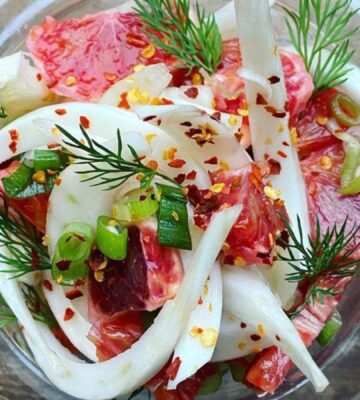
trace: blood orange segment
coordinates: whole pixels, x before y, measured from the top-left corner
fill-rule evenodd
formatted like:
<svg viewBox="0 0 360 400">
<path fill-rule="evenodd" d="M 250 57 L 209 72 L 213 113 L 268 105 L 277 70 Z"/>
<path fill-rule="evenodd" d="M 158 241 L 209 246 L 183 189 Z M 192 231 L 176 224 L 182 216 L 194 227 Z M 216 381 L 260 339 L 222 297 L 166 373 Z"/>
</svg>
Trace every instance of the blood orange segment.
<svg viewBox="0 0 360 400">
<path fill-rule="evenodd" d="M 58 21 L 50 17 L 40 24 L 32 28 L 27 39 L 27 45 L 36 63 L 48 85 L 57 94 L 69 97 L 75 100 L 96 101 L 112 84 L 133 72 L 134 66 L 138 64 L 150 64 L 164 61 L 162 54 L 158 49 L 149 58 L 149 52 L 144 51 L 150 44 L 150 39 L 141 32 L 141 24 L 134 13 L 98 13 L 78 19 L 74 18 L 62 21 Z"/>
</svg>

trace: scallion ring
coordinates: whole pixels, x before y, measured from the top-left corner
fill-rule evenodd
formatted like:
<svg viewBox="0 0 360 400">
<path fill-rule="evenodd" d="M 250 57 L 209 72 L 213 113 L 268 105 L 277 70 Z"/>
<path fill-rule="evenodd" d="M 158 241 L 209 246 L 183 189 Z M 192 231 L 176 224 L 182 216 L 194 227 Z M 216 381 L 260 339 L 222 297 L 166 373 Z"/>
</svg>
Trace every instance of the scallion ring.
<svg viewBox="0 0 360 400">
<path fill-rule="evenodd" d="M 354 101 L 351 97 L 343 93 L 337 93 L 333 98 L 331 102 L 331 110 L 333 115 L 340 125 L 347 127 L 355 126 L 360 124 L 360 105 Z"/>
<path fill-rule="evenodd" d="M 41 150 L 37 149 L 34 153 L 34 158 L 33 163 L 35 171 L 39 171 L 52 170 L 56 171 L 60 169 L 61 164 L 61 160 L 59 155 L 57 152 L 50 150 Z"/>
<path fill-rule="evenodd" d="M 99 249 L 105 256 L 113 260 L 117 260 L 119 261 L 125 259 L 127 255 L 128 237 L 128 232 L 127 228 L 122 225 L 117 221 L 111 218 L 104 216 L 98 217 L 97 223 L 96 242 Z"/>
</svg>

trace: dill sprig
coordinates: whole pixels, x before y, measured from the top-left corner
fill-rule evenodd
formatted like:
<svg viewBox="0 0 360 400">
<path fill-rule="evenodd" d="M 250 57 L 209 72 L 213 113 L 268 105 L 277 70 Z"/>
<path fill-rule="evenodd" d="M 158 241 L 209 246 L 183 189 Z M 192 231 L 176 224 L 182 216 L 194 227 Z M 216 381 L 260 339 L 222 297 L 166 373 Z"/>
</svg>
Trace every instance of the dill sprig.
<svg viewBox="0 0 360 400">
<path fill-rule="evenodd" d="M 215 73 L 221 62 L 223 47 L 222 37 L 214 15 L 205 16 L 204 8 L 203 10 L 197 2 L 195 7 L 196 15 L 196 23 L 190 16 L 190 0 L 135 0 L 136 6 L 135 10 L 145 26 L 146 33 L 150 36 L 155 45 L 184 63 L 187 67 L 191 69 L 195 67 L 202 68 L 211 74 Z"/>
<path fill-rule="evenodd" d="M 308 246 L 306 246 L 300 218 L 297 218 L 297 232 L 296 234 L 284 216 L 281 216 L 284 223 L 289 234 L 290 240 L 288 244 L 280 239 L 281 244 L 285 246 L 288 252 L 287 256 L 279 253 L 278 256 L 280 260 L 288 263 L 294 270 L 286 279 L 290 282 L 295 282 L 306 281 L 309 285 L 308 293 L 301 308 L 291 315 L 294 317 L 299 314 L 308 304 L 313 304 L 317 299 L 323 304 L 325 296 L 335 296 L 338 294 L 334 287 L 324 288 L 319 285 L 319 280 L 324 277 L 339 278 L 353 276 L 360 272 L 359 259 L 355 259 L 353 256 L 360 246 L 360 241 L 356 242 L 358 233 L 360 232 L 360 225 L 354 224 L 349 230 L 347 217 L 339 229 L 336 225 L 331 228 L 327 228 L 326 232 L 322 235 L 319 219 L 317 219 L 314 239 L 308 235 Z"/>
<path fill-rule="evenodd" d="M 285 10 L 289 17 L 286 22 L 291 40 L 293 45 L 299 54 L 303 58 L 307 71 L 314 71 L 314 83 L 316 91 L 338 86 L 345 82 L 347 73 L 352 70 L 347 66 L 355 52 L 350 49 L 350 38 L 358 31 L 359 27 L 349 28 L 349 25 L 354 15 L 356 15 L 359 9 L 351 9 L 352 0 L 299 0 L 299 4 L 298 13 L 285 8 Z M 313 17 L 316 25 L 315 35 L 311 35 L 312 27 L 311 21 Z"/>
<path fill-rule="evenodd" d="M 8 116 L 3 106 L 0 106 L 0 118 L 3 119 L 7 118 Z"/>
<path fill-rule="evenodd" d="M 117 153 L 114 152 L 89 137 L 84 128 L 80 125 L 83 136 L 85 140 L 79 140 L 63 128 L 55 125 L 67 139 L 63 141 L 66 145 L 74 149 L 81 150 L 83 154 L 72 154 L 71 156 L 78 160 L 77 165 L 86 165 L 91 168 L 87 170 L 77 171 L 78 174 L 90 176 L 82 180 L 85 182 L 99 180 L 92 186 L 106 186 L 106 190 L 112 190 L 122 185 L 129 179 L 135 176 L 140 178 L 141 186 L 148 187 L 156 175 L 157 176 L 178 186 L 178 184 L 172 179 L 143 164 L 140 157 L 132 146 L 128 145 L 128 148 L 133 158 L 133 161 L 128 161 L 123 158 L 123 146 L 120 131 L 117 129 Z"/>
<path fill-rule="evenodd" d="M 0 295 L 0 329 L 2 329 L 17 322 L 17 318 L 16 317 L 8 306 L 4 299 Z"/>
<path fill-rule="evenodd" d="M 0 262 L 7 265 L 8 269 L 2 269 L 1 272 L 11 274 L 14 279 L 22 276 L 35 270 L 41 270 L 50 269 L 51 267 L 47 250 L 39 241 L 39 235 L 37 229 L 32 225 L 20 214 L 14 212 L 12 216 L 6 203 L 0 213 L 0 247 L 4 247 L 7 251 L 9 255 L 0 252 Z"/>
</svg>

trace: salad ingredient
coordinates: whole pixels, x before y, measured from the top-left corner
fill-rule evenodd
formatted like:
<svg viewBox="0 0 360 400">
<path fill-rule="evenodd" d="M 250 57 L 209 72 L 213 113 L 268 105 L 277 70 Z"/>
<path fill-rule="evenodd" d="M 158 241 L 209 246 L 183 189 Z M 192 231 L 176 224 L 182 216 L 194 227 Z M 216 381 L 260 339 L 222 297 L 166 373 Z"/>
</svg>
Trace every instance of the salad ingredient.
<svg viewBox="0 0 360 400">
<path fill-rule="evenodd" d="M 255 267 L 247 268 L 243 268 L 225 267 L 223 276 L 224 282 L 224 306 L 226 310 L 242 321 L 253 324 L 259 327 L 261 325 L 260 332 L 264 334 L 272 341 L 273 345 L 279 348 L 292 359 L 292 360 L 304 374 L 313 384 L 317 391 L 322 391 L 328 386 L 328 381 L 321 371 L 312 359 L 295 328 L 282 309 L 280 304 L 265 282 L 261 274 Z M 251 286 L 251 291 L 247 290 Z"/>
<path fill-rule="evenodd" d="M 192 243 L 188 223 L 187 200 L 181 188 L 157 184 L 161 196 L 160 200 L 158 216 L 158 222 L 157 239 L 160 244 L 166 246 L 188 250 L 192 250 Z"/>
<path fill-rule="evenodd" d="M 205 379 L 200 388 L 199 393 L 200 396 L 210 395 L 215 393 L 220 389 L 222 382 L 222 373 L 219 367 L 220 366 L 215 366 L 216 370 L 216 372 Z"/>
<path fill-rule="evenodd" d="M 12 198 L 16 197 L 16 196 L 22 192 L 31 184 L 32 180 L 33 173 L 31 168 L 24 164 L 20 164 L 18 168 L 9 176 L 2 179 L 2 182 L 6 195 Z"/>
<path fill-rule="evenodd" d="M 152 188 L 148 187 L 144 187 L 144 188 L 132 190 L 119 202 L 115 203 L 113 206 L 112 213 L 113 217 L 120 221 L 129 222 L 137 222 L 147 218 L 151 216 L 157 212 L 159 208 L 159 204 L 156 198 L 155 192 Z"/>
<path fill-rule="evenodd" d="M 344 93 L 337 93 L 333 98 L 331 102 L 331 108 L 333 115 L 339 124 L 346 127 L 350 127 L 355 126 L 360 124 L 360 105 L 354 101 L 351 97 Z"/>
<path fill-rule="evenodd" d="M 77 173 L 87 176 L 82 182 L 86 182 L 100 179 L 93 185 L 105 185 L 107 190 L 112 190 L 123 184 L 129 179 L 140 174 L 140 181 L 143 186 L 148 186 L 156 176 L 177 185 L 174 180 L 150 167 L 144 165 L 140 157 L 134 148 L 130 145 L 127 146 L 132 155 L 134 161 L 129 161 L 123 158 L 123 145 L 119 128 L 116 133 L 117 139 L 117 153 L 105 147 L 98 142 L 90 138 L 83 126 L 81 128 L 85 143 L 75 137 L 61 126 L 56 126 L 66 139 L 63 143 L 71 149 L 75 149 L 83 151 L 83 155 L 74 153 L 73 157 L 80 161 L 80 165 L 87 165 L 90 169 L 79 171 Z"/>
<path fill-rule="evenodd" d="M 317 341 L 321 346 L 325 346 L 331 342 L 337 334 L 341 328 L 342 324 L 342 322 L 341 315 L 337 312 L 335 312 L 335 313 L 332 317 L 325 325 L 323 329 L 317 339 Z"/>
<path fill-rule="evenodd" d="M 42 150 L 36 149 L 34 152 L 34 157 L 33 164 L 35 171 L 42 171 L 49 170 L 56 171 L 60 169 L 61 165 L 61 160 L 59 155 L 57 152 L 49 150 Z"/>
<path fill-rule="evenodd" d="M 177 105 L 194 105 L 197 107 L 202 109 L 211 115 L 215 112 L 214 107 L 214 98 L 213 93 L 210 86 L 204 85 L 197 85 L 192 86 L 188 85 L 183 85 L 179 87 L 168 87 L 163 90 L 161 97 L 172 102 Z M 241 117 L 237 119 L 241 124 Z M 222 117 L 221 121 L 225 123 Z"/>
<path fill-rule="evenodd" d="M 181 383 L 187 380 L 210 361 L 217 346 L 217 331 L 220 336 L 220 323 L 222 311 L 222 279 L 220 265 L 216 262 L 205 284 L 197 305 L 191 314 L 183 333 L 177 342 L 172 360 L 180 359 L 181 363 L 174 379 L 169 380 L 167 387 L 170 390 L 181 387 Z"/>
<path fill-rule="evenodd" d="M 153 46 L 148 36 L 142 33 L 142 25 L 139 19 L 134 13 L 104 12 L 83 17 L 79 19 L 75 18 L 59 21 L 49 16 L 45 21 L 31 29 L 27 39 L 27 45 L 46 82 L 55 93 L 81 101 L 97 101 L 117 81 L 131 74 L 136 66 L 140 64 L 152 64 L 165 61 L 163 55 L 155 48 L 154 54 L 143 53 L 149 46 Z"/>
<path fill-rule="evenodd" d="M 21 296 L 4 296 L 4 288 L 2 284 L 2 293 L 12 309 L 16 311 L 17 316 L 25 328 L 26 337 L 38 363 L 52 381 L 62 390 L 71 395 L 87 399 L 94 399 L 95 397 L 108 398 L 127 393 L 141 386 L 157 372 L 166 363 L 172 352 L 183 325 L 196 303 L 202 288 L 220 250 L 221 246 L 240 211 L 240 207 L 233 207 L 225 210 L 214 216 L 213 222 L 205 233 L 195 253 L 193 261 L 186 275 L 174 301 L 166 304 L 155 321 L 154 325 L 147 330 L 143 336 L 131 349 L 109 361 L 97 364 L 85 364 L 81 362 L 75 362 L 56 353 L 41 339 L 42 335 L 30 316 Z M 161 343 L 161 346 L 155 344 Z"/>
<path fill-rule="evenodd" d="M 93 230 L 91 226 L 85 223 L 81 222 L 74 222 L 66 227 L 62 235 L 57 242 L 57 246 L 60 257 L 64 260 L 73 261 L 83 261 L 89 258 L 90 254 L 94 241 L 94 234 Z"/>
<path fill-rule="evenodd" d="M 16 118 L 35 109 L 57 101 L 56 96 L 49 90 L 37 69 L 32 66 L 32 59 L 22 51 L 9 56 L 1 58 L 0 63 L 0 99 L 1 109 L 0 128 L 4 126 Z"/>
<path fill-rule="evenodd" d="M 16 317 L 2 297 L 0 295 L 0 329 L 3 329 L 17 322 L 17 318 Z"/>
<path fill-rule="evenodd" d="M 88 271 L 88 267 L 84 260 L 72 261 L 64 260 L 60 255 L 57 249 L 53 258 L 52 263 L 52 275 L 53 277 L 59 285 L 67 286 L 71 286 L 76 285 L 76 282 L 87 277 Z"/>
<path fill-rule="evenodd" d="M 339 189 L 339 192 L 343 195 L 348 195 L 346 196 L 352 195 L 356 195 L 360 193 L 360 177 L 358 176 L 347 185 Z"/>
<path fill-rule="evenodd" d="M 151 38 L 155 45 L 176 58 L 190 69 L 196 67 L 205 69 L 208 73 L 214 73 L 217 69 L 221 62 L 222 50 L 222 38 L 217 24 L 214 15 L 206 16 L 204 11 L 197 2 L 195 7 L 196 11 L 195 22 L 190 15 L 190 0 L 176 0 L 172 2 L 169 0 L 151 0 L 146 2 L 139 0 L 135 0 L 136 5 L 135 10 L 141 20 L 145 25 L 145 32 Z"/>
<path fill-rule="evenodd" d="M 7 249 L 0 253 L 0 261 L 3 266 L 2 270 L 14 278 L 20 277 L 35 270 L 42 270 L 49 269 L 50 265 L 46 248 L 41 244 L 37 230 L 29 223 L 25 219 L 21 214 L 17 213 L 10 214 L 9 210 L 5 202 L 5 207 L 0 213 L 0 249 Z"/>
<path fill-rule="evenodd" d="M 127 254 L 128 238 L 128 232 L 127 228 L 122 225 L 117 221 L 111 218 L 104 216 L 100 216 L 97 221 L 96 242 L 99 249 L 105 256 L 113 260 L 117 260 L 119 261 L 125 259 Z"/>
<path fill-rule="evenodd" d="M 350 39 L 358 30 L 358 27 L 354 28 L 349 27 L 353 17 L 357 14 L 358 9 L 351 9 L 351 0 L 337 0 L 333 2 L 318 0 L 313 1 L 307 0 L 300 0 L 299 5 L 298 13 L 285 8 L 288 15 L 287 26 L 292 43 L 298 53 L 303 59 L 308 71 L 314 71 L 314 82 L 316 91 L 339 86 L 345 82 L 347 73 L 351 70 L 348 65 L 354 53 L 349 49 Z M 311 29 L 312 25 L 311 22 L 313 15 L 316 23 L 316 31 L 314 37 Z M 310 46 L 312 36 L 314 40 Z M 331 49 L 327 54 L 326 49 Z"/>
</svg>

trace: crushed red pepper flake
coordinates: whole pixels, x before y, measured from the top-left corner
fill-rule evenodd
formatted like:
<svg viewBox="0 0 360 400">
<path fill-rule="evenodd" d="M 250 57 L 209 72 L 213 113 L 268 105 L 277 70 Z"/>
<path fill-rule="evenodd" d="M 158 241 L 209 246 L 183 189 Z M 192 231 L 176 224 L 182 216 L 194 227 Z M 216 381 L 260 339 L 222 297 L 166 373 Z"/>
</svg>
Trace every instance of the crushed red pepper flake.
<svg viewBox="0 0 360 400">
<path fill-rule="evenodd" d="M 61 144 L 55 143 L 47 145 L 47 147 L 49 150 L 61 147 Z"/>
<path fill-rule="evenodd" d="M 41 81 L 42 80 L 42 76 L 41 73 L 37 73 L 36 77 L 38 81 Z"/>
<path fill-rule="evenodd" d="M 62 183 L 62 179 L 58 178 L 57 177 L 54 181 L 54 183 L 58 186 Z"/>
<path fill-rule="evenodd" d="M 283 141 L 282 144 L 287 147 L 290 147 L 290 145 L 287 141 Z"/>
<path fill-rule="evenodd" d="M 117 106 L 117 107 L 129 110 L 130 109 L 130 105 L 127 99 L 127 92 L 125 92 L 120 95 L 120 100 Z"/>
<path fill-rule="evenodd" d="M 71 308 L 66 308 L 64 315 L 64 320 L 65 322 L 70 320 L 74 317 L 75 313 Z"/>
<path fill-rule="evenodd" d="M 152 120 L 156 118 L 156 116 L 154 115 L 150 115 L 152 116 L 148 116 L 143 119 L 144 122 L 147 122 Z"/>
<path fill-rule="evenodd" d="M 17 142 L 13 141 L 9 144 L 8 148 L 9 146 L 10 151 L 14 154 L 16 153 L 17 149 Z"/>
<path fill-rule="evenodd" d="M 196 99 L 198 97 L 199 93 L 199 92 L 198 88 L 194 87 L 190 87 L 192 88 L 188 88 L 184 93 L 186 96 L 192 99 Z"/>
<path fill-rule="evenodd" d="M 175 177 L 174 178 L 174 179 L 177 183 L 181 185 L 185 180 L 186 178 L 186 174 L 180 174 Z"/>
<path fill-rule="evenodd" d="M 264 96 L 262 94 L 258 93 L 257 95 L 256 102 L 257 105 L 267 105 L 268 103 Z"/>
<path fill-rule="evenodd" d="M 173 160 L 169 163 L 167 164 L 172 168 L 182 168 L 186 163 L 186 161 L 181 159 L 175 159 Z"/>
<path fill-rule="evenodd" d="M 277 333 L 275 337 L 277 341 L 281 341 L 281 339 L 279 335 Z"/>
<path fill-rule="evenodd" d="M 219 112 L 215 112 L 210 116 L 211 118 L 212 119 L 216 121 L 219 122 L 221 121 L 221 113 Z"/>
<path fill-rule="evenodd" d="M 14 129 L 11 129 L 7 132 L 9 132 L 10 138 L 13 141 L 18 141 L 19 139 L 19 135 L 18 131 Z"/>
<path fill-rule="evenodd" d="M 67 112 L 67 110 L 63 108 L 58 108 L 60 109 L 56 109 L 55 112 L 56 114 L 62 116 L 66 114 Z"/>
<path fill-rule="evenodd" d="M 244 329 L 247 327 L 247 324 L 243 322 L 241 322 L 240 325 L 241 328 Z"/>
<path fill-rule="evenodd" d="M 178 373 L 181 363 L 181 359 L 178 357 L 176 357 L 166 371 L 166 374 L 170 380 L 175 380 L 176 377 Z"/>
<path fill-rule="evenodd" d="M 218 158 L 215 156 L 203 162 L 206 164 L 214 165 L 218 164 Z"/>
<path fill-rule="evenodd" d="M 267 159 L 267 161 L 270 168 L 270 171 L 272 175 L 279 175 L 281 171 L 281 166 L 280 162 L 272 158 Z"/>
<path fill-rule="evenodd" d="M 189 127 L 193 126 L 192 125 L 192 123 L 188 121 L 187 121 L 180 123 L 180 126 Z"/>
<path fill-rule="evenodd" d="M 52 291 L 53 290 L 53 286 L 51 282 L 50 281 L 45 279 L 43 282 L 44 287 L 49 291 Z"/>
<path fill-rule="evenodd" d="M 69 269 L 71 262 L 67 260 L 61 260 L 56 263 L 56 267 L 61 271 L 65 271 Z"/>
<path fill-rule="evenodd" d="M 254 342 L 259 341 L 261 340 L 261 336 L 257 334 L 254 334 L 250 335 L 251 340 L 256 341 Z"/>
<path fill-rule="evenodd" d="M 186 179 L 191 180 L 195 180 L 197 175 L 197 172 L 194 170 L 190 171 L 186 176 Z"/>
<path fill-rule="evenodd" d="M 66 298 L 70 300 L 74 300 L 79 298 L 83 296 L 83 292 L 81 290 L 77 289 L 74 289 L 66 293 Z"/>
<path fill-rule="evenodd" d="M 198 300 L 198 305 L 202 305 L 203 304 L 203 300 L 201 296 L 200 296 Z"/>
<path fill-rule="evenodd" d="M 278 151 L 277 153 L 280 157 L 285 158 L 287 158 L 287 154 L 282 151 Z"/>
<path fill-rule="evenodd" d="M 268 79 L 271 84 L 275 84 L 280 82 L 281 78 L 280 80 L 280 77 L 276 76 L 272 76 L 269 78 Z"/>
<path fill-rule="evenodd" d="M 80 123 L 84 128 L 85 129 L 89 129 L 90 127 L 90 123 L 89 119 L 85 116 L 80 116 Z"/>
</svg>

